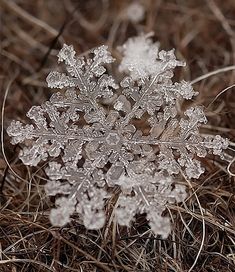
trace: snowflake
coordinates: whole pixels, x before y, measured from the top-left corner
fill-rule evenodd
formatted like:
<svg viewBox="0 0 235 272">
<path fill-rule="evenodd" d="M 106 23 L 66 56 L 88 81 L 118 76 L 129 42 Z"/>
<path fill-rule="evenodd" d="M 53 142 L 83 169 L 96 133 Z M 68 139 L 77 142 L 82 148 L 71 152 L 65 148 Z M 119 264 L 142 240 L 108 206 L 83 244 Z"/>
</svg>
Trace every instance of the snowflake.
<svg viewBox="0 0 235 272">
<path fill-rule="evenodd" d="M 143 20 L 144 19 L 145 11 L 144 6 L 141 4 L 137 2 L 134 2 L 130 4 L 125 11 L 125 15 L 128 19 L 134 23 L 137 23 Z"/>
<path fill-rule="evenodd" d="M 74 212 L 79 213 L 87 229 L 100 229 L 105 223 L 105 204 L 112 196 L 112 192 L 119 188 L 115 212 L 117 220 L 120 225 L 130 226 L 136 214 L 146 213 L 150 225 L 155 234 L 160 234 L 165 239 L 170 233 L 170 219 L 162 215 L 168 203 L 180 203 L 187 197 L 185 186 L 175 182 L 183 172 L 188 178 L 198 178 L 205 171 L 197 158 L 206 156 L 208 152 L 223 157 L 223 152 L 228 146 L 228 140 L 217 135 L 204 137 L 199 133 L 200 125 L 208 122 L 201 107 L 197 106 L 187 109 L 183 117 L 179 113 L 176 106 L 180 100 L 192 98 L 197 95 L 190 84 L 184 81 L 177 83 L 172 81 L 174 67 L 184 65 L 175 58 L 174 51 L 159 51 L 159 45 L 152 42 L 148 34 L 128 40 L 122 48 L 123 56 L 119 69 L 127 74 L 118 85 L 112 76 L 107 74 L 104 66 L 114 61 L 106 46 L 101 46 L 92 51 L 92 58 L 77 57 L 72 46 L 64 45 L 58 55 L 59 62 L 65 62 L 67 73 L 51 72 L 47 78 L 48 87 L 66 89 L 65 93 L 55 92 L 48 101 L 39 106 L 33 106 L 26 115 L 32 120 L 31 124 L 24 124 L 19 121 L 13 121 L 6 131 L 12 138 L 12 144 L 25 143 L 19 155 L 24 164 L 34 166 L 43 161 L 49 161 L 45 171 L 49 179 L 44 189 L 48 196 L 56 196 L 55 207 L 51 210 L 50 219 L 53 225 L 62 226 L 69 222 Z"/>
</svg>

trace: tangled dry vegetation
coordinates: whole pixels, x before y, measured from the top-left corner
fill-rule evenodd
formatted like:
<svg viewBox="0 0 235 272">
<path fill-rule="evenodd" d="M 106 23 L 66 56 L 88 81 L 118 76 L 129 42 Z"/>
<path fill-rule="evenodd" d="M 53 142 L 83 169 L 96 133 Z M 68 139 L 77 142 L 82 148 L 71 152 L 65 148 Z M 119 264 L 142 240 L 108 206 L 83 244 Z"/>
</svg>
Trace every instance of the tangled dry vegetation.
<svg viewBox="0 0 235 272">
<path fill-rule="evenodd" d="M 162 49 L 176 48 L 178 58 L 187 62 L 188 66 L 178 72 L 177 77 L 192 80 L 202 77 L 194 81 L 194 88 L 201 94 L 193 101 L 193 105 L 203 105 L 210 125 L 204 125 L 202 133 L 219 134 L 230 139 L 229 156 L 234 156 L 235 121 L 234 66 L 221 71 L 217 69 L 235 65 L 235 0 L 222 1 L 218 0 L 156 0 L 140 1 L 145 8 L 145 17 L 140 23 L 130 22 L 123 12 L 130 2 L 122 0 L 90 0 L 84 1 L 66 0 L 58 1 L 0 0 L 1 23 L 0 32 L 1 37 L 0 96 L 2 107 L 1 121 L 2 125 L 0 163 L 0 272 L 67 271 L 147 271 L 196 271 L 219 271 L 224 272 L 235 271 L 235 195 L 234 176 L 235 170 L 232 163 L 229 168 L 227 164 L 212 156 L 202 160 L 207 171 L 199 180 L 185 181 L 189 195 L 184 204 L 167 207 L 172 220 L 173 232 L 167 240 L 155 237 L 151 232 L 144 216 L 139 216 L 131 228 L 119 227 L 109 221 L 101 231 L 87 231 L 75 216 L 71 223 L 62 228 L 52 227 L 48 219 L 49 208 L 53 206 L 53 200 L 45 197 L 43 189 L 46 179 L 42 166 L 33 168 L 25 167 L 18 158 L 20 146 L 12 146 L 5 130 L 12 119 L 25 120 L 25 114 L 32 105 L 42 104 L 54 91 L 48 89 L 45 82 L 46 75 L 56 64 L 55 57 L 64 42 L 74 45 L 77 52 L 82 53 L 101 44 L 107 44 L 115 57 L 121 59 L 116 47 L 124 42 L 128 37 L 141 33 L 155 32 L 155 39 L 161 42 Z M 106 213 L 108 218 L 112 212 L 113 204 L 111 200 L 106 207 Z M 206 75 L 211 71 L 216 71 L 214 75 Z"/>
</svg>

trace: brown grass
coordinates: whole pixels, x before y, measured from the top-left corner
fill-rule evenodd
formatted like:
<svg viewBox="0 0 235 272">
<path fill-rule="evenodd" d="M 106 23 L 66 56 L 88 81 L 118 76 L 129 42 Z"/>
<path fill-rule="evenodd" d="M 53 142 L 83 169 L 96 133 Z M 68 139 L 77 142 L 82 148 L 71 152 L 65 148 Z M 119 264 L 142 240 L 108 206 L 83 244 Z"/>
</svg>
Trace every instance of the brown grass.
<svg viewBox="0 0 235 272">
<path fill-rule="evenodd" d="M 2 153 L 0 153 L 0 272 L 67 271 L 136 271 L 159 271 L 224 272 L 235 271 L 235 191 L 233 162 L 227 169 L 228 164 L 210 156 L 202 161 L 208 171 L 197 181 L 188 181 L 190 196 L 183 205 L 168 207 L 173 223 L 173 233 L 166 241 L 154 236 L 149 229 L 144 216 L 139 216 L 131 229 L 121 228 L 112 223 L 100 231 L 88 231 L 79 223 L 79 219 L 75 216 L 70 224 L 63 228 L 52 227 L 48 220 L 48 213 L 54 201 L 45 197 L 43 187 L 45 180 L 43 169 L 25 167 L 18 158 L 19 146 L 12 146 L 5 130 L 12 119 L 25 119 L 25 114 L 32 105 L 42 104 L 53 92 L 46 87 L 45 78 L 48 73 L 56 64 L 56 55 L 63 43 L 73 44 L 78 53 L 82 53 L 100 44 L 108 44 L 116 57 L 120 57 L 114 49 L 129 37 L 141 32 L 155 31 L 155 39 L 161 41 L 161 47 L 165 49 L 176 48 L 178 58 L 183 59 L 189 64 L 177 77 L 192 80 L 204 76 L 193 85 L 200 94 L 192 103 L 204 105 L 210 122 L 203 129 L 203 133 L 218 133 L 230 139 L 229 160 L 232 160 L 234 153 L 235 123 L 235 90 L 234 85 L 235 72 L 231 69 L 223 70 L 209 76 L 205 74 L 235 64 L 235 0 L 147 0 L 142 2 L 146 9 L 145 20 L 138 25 L 127 21 L 121 15 L 121 11 L 127 6 L 129 1 L 119 0 L 89 0 L 85 1 L 71 0 L 0 0 L 1 22 L 0 26 L 1 46 L 0 85 L 0 98 L 3 102 L 2 115 Z M 111 207 L 107 206 L 107 214 Z"/>
</svg>

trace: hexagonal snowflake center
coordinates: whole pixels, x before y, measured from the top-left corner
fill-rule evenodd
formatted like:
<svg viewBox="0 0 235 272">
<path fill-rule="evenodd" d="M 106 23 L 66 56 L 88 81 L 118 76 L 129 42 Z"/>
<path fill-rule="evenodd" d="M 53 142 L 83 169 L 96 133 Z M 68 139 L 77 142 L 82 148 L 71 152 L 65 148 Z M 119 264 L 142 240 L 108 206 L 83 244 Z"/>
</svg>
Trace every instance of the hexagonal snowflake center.
<svg viewBox="0 0 235 272">
<path fill-rule="evenodd" d="M 114 132 L 110 132 L 106 138 L 106 142 L 110 145 L 116 145 L 120 142 L 120 138 L 118 134 Z"/>
</svg>

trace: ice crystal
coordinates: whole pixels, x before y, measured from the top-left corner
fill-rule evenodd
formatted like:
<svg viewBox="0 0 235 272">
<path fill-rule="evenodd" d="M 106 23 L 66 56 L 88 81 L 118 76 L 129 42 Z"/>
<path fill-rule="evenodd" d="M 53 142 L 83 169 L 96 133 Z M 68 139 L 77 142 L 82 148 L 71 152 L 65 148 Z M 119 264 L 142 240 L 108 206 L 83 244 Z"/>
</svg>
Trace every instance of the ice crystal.
<svg viewBox="0 0 235 272">
<path fill-rule="evenodd" d="M 119 68 L 120 72 L 125 72 L 129 74 L 132 78 L 134 80 L 141 78 L 145 78 L 151 75 L 158 74 L 161 68 L 162 62 L 158 62 L 157 59 L 159 56 L 159 43 L 153 43 L 151 39 L 150 40 L 151 32 L 150 34 L 138 36 L 128 40 L 125 44 L 120 47 L 119 49 L 124 56 L 120 64 Z"/>
<path fill-rule="evenodd" d="M 45 189 L 47 196 L 56 196 L 55 208 L 51 209 L 50 220 L 53 225 L 62 226 L 69 222 L 76 211 L 82 219 L 85 226 L 90 229 L 99 229 L 105 224 L 105 210 L 104 205 L 112 196 L 112 192 L 119 188 L 115 212 L 116 218 L 120 225 L 129 226 L 137 214 L 145 213 L 153 232 L 166 238 L 170 232 L 170 219 L 162 215 L 168 203 L 182 202 L 186 197 L 186 187 L 176 182 L 183 172 L 188 178 L 198 178 L 205 171 L 197 158 L 206 156 L 208 152 L 223 157 L 223 151 L 228 147 L 228 141 L 217 135 L 204 137 L 199 133 L 200 125 L 207 122 L 202 107 L 196 106 L 188 108 L 182 118 L 176 107 L 178 100 L 190 99 L 197 95 L 190 83 L 183 81 L 175 84 L 172 80 L 174 67 L 184 65 L 177 60 L 173 51 L 159 51 L 159 44 L 152 42 L 149 35 L 143 35 L 129 40 L 122 46 L 123 58 L 120 65 L 120 71 L 127 73 L 119 86 L 111 75 L 107 74 L 105 66 L 114 61 L 106 46 L 101 46 L 92 51 L 92 58 L 77 57 L 72 46 L 64 45 L 58 55 L 59 62 L 65 62 L 67 73 L 51 72 L 47 78 L 48 87 L 66 89 L 65 93 L 55 92 L 48 101 L 39 106 L 33 106 L 26 115 L 32 120 L 31 124 L 24 124 L 19 121 L 13 121 L 6 131 L 12 138 L 12 144 L 25 143 L 19 155 L 24 164 L 35 166 L 42 161 L 50 161 L 45 171 L 49 179 Z"/>
<path fill-rule="evenodd" d="M 169 51 L 167 52 L 163 50 L 159 52 L 159 46 L 160 46 L 158 42 L 153 43 L 151 37 L 154 33 L 150 33 L 145 35 L 141 35 L 130 39 L 123 45 L 119 47 L 119 51 L 123 54 L 123 58 L 120 64 L 119 68 L 120 72 L 125 72 L 129 74 L 133 80 L 143 79 L 156 75 L 161 74 L 165 69 L 164 65 L 168 65 L 166 71 L 169 71 L 177 66 L 182 66 L 186 65 L 181 61 L 177 61 L 174 54 L 174 50 Z"/>
</svg>

